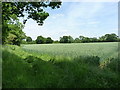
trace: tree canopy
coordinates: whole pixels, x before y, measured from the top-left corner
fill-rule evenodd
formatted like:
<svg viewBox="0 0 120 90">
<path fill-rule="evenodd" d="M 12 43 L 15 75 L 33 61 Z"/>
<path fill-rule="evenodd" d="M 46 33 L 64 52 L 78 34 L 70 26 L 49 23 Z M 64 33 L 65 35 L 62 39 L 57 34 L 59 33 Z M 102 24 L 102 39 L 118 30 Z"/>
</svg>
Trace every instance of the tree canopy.
<svg viewBox="0 0 120 90">
<path fill-rule="evenodd" d="M 60 37 L 60 43 L 74 43 L 72 42 L 77 43 L 83 43 L 96 42 L 116 42 L 120 40 L 120 38 L 114 33 L 110 33 L 112 34 L 106 34 L 102 36 L 97 39 L 96 37 L 91 38 L 83 36 L 79 36 L 79 38 L 75 38 L 75 40 L 70 36 L 66 36 Z"/>
<path fill-rule="evenodd" d="M 115 33 L 110 33 L 112 34 L 105 34 L 105 35 L 100 37 L 100 41 L 109 42 L 114 42 L 118 41 L 118 37 L 119 38 Z"/>
<path fill-rule="evenodd" d="M 19 0 L 17 0 L 13 2 L 2 2 L 2 42 L 3 44 L 7 43 L 6 41 L 9 35 L 13 38 L 13 37 L 16 38 L 14 37 L 19 38 L 15 36 L 15 33 L 14 35 L 10 34 L 11 30 L 15 32 L 18 32 L 21 28 L 21 32 L 23 28 L 16 24 L 16 22 L 19 22 L 18 17 L 25 17 L 24 21 L 23 19 L 23 24 L 25 24 L 28 19 L 32 19 L 36 21 L 38 24 L 39 25 L 43 25 L 44 20 L 49 16 L 49 15 L 50 14 L 43 9 L 50 7 L 53 9 L 60 8 L 61 2 L 60 0 L 54 0 L 43 2 L 45 1 L 35 2 L 27 2 L 29 1 L 23 2 L 19 2 Z M 11 29 L 9 26 L 11 23 L 14 27 Z M 19 28 L 19 30 L 14 28 L 17 28 L 15 27 Z M 14 42 L 11 43 L 15 44 Z M 19 34 L 21 35 L 20 32 Z"/>
<path fill-rule="evenodd" d="M 2 37 L 4 40 L 5 45 L 7 42 L 7 44 L 20 45 L 20 44 L 23 38 L 24 40 L 26 36 L 25 34 L 22 30 L 24 26 L 18 21 L 20 20 L 16 20 L 14 23 L 10 21 L 7 22 L 10 23 L 6 26 L 8 26 L 8 30 L 7 34 L 5 33 L 2 34 Z M 3 29 L 3 31 L 4 31 L 4 30 Z"/>
<path fill-rule="evenodd" d="M 53 39 L 52 41 L 51 37 L 47 37 L 49 38 L 46 38 L 46 43 L 49 43 L 47 44 L 52 43 L 53 43 Z"/>
<path fill-rule="evenodd" d="M 45 39 L 44 37 L 40 36 L 38 36 L 36 40 L 36 43 L 39 44 L 44 44 L 46 40 Z"/>
<path fill-rule="evenodd" d="M 74 41 L 74 39 L 70 36 L 62 36 L 64 37 L 60 37 L 60 43 L 73 43 Z"/>
<path fill-rule="evenodd" d="M 24 20 L 24 24 L 27 20 L 27 19 L 31 19 L 30 18 L 34 20 L 40 25 L 42 25 L 44 20 L 49 16 L 49 13 L 45 11 L 44 12 L 44 8 L 51 7 L 52 9 L 59 8 L 60 8 L 61 2 L 60 0 L 52 0 L 48 2 L 49 1 L 45 2 L 40 1 L 42 2 L 19 2 L 16 0 L 16 2 L 2 2 L 2 17 L 3 21 L 7 20 L 11 20 L 11 18 L 13 19 L 12 15 L 13 17 L 13 15 L 17 17 L 24 17 L 26 13 L 28 14 L 27 18 Z M 57 1 L 58 2 L 53 2 L 53 1 Z"/>
<path fill-rule="evenodd" d="M 26 39 L 27 42 L 32 42 L 32 39 L 29 35 Z"/>
</svg>

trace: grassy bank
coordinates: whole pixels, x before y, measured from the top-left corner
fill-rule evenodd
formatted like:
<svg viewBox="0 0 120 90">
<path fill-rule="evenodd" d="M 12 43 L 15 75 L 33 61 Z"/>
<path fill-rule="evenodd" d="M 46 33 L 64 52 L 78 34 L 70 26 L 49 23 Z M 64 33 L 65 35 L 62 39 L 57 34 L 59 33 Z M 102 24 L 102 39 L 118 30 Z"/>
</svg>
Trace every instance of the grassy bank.
<svg viewBox="0 0 120 90">
<path fill-rule="evenodd" d="M 29 51 L 27 51 L 31 49 L 28 47 L 25 51 L 25 46 L 19 47 L 18 46 L 6 45 L 7 46 L 3 46 L 2 50 L 3 66 L 3 88 L 110 88 L 115 87 L 113 88 L 120 87 L 119 84 L 120 79 L 118 78 L 119 76 L 119 74 L 118 74 L 120 70 L 116 67 L 118 63 L 119 60 L 116 58 L 111 58 L 109 64 L 107 61 L 107 64 L 102 68 L 100 67 L 100 63 L 101 57 L 96 55 L 81 56 L 77 55 L 76 57 L 72 56 L 72 58 L 65 57 L 64 55 L 60 58 L 56 58 L 61 54 L 53 56 L 52 55 L 51 53 L 49 56 L 48 51 L 46 54 L 44 50 L 43 51 L 44 53 L 41 53 L 42 51 L 40 51 L 43 47 L 41 46 L 39 50 L 40 52 L 39 53 Z M 34 48 L 35 50 L 39 49 L 35 45 L 36 49 L 33 46 L 32 50 Z M 58 51 L 54 51 L 56 49 L 50 49 L 52 50 L 55 52 L 57 52 Z M 24 47 L 24 51 L 23 49 Z"/>
</svg>

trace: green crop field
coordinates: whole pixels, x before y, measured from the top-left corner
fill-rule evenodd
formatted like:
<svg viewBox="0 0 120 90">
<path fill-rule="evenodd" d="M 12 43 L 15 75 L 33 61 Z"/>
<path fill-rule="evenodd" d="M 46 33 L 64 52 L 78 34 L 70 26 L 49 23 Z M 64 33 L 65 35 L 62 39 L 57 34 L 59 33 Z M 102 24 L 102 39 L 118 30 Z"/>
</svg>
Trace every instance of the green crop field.
<svg viewBox="0 0 120 90">
<path fill-rule="evenodd" d="M 5 45 L 2 47 L 3 55 L 2 54 L 3 62 L 2 60 L 3 66 L 3 87 L 6 88 L 55 88 L 53 87 L 60 88 L 105 88 L 120 87 L 119 85 L 120 78 L 119 80 L 119 75 L 120 69 L 119 71 L 118 64 L 120 63 L 118 57 L 118 44 L 117 42 L 113 42 L 111 43 L 88 43 L 60 44 L 32 44 L 26 45 L 24 44 L 19 47 L 15 45 Z"/>
<path fill-rule="evenodd" d="M 37 54 L 38 55 L 44 56 L 45 55 L 49 56 L 58 57 L 62 56 L 67 57 L 71 59 L 77 57 L 82 56 L 86 57 L 84 56 L 96 56 L 100 57 L 100 61 L 104 61 L 111 58 L 117 58 L 118 56 L 118 43 L 114 42 L 116 43 L 84 43 L 68 44 L 39 44 L 27 45 L 23 45 L 22 47 L 25 51 Z"/>
</svg>

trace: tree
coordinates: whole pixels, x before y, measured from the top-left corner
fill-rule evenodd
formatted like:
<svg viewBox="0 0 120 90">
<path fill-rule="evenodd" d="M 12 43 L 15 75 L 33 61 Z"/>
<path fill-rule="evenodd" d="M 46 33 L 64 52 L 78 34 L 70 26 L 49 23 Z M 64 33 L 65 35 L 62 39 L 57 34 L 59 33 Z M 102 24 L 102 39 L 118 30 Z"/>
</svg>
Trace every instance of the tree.
<svg viewBox="0 0 120 90">
<path fill-rule="evenodd" d="M 118 36 L 116 34 L 112 33 L 110 34 L 105 34 L 105 35 L 100 37 L 99 40 L 103 42 L 114 42 L 118 41 Z"/>
<path fill-rule="evenodd" d="M 99 36 L 99 41 L 101 42 L 105 42 L 106 41 L 106 37 L 105 36 L 101 36 L 100 38 Z"/>
<path fill-rule="evenodd" d="M 48 37 L 46 40 L 47 45 L 49 43 L 53 43 L 53 39 L 52 41 L 51 37 Z"/>
<path fill-rule="evenodd" d="M 62 36 L 64 37 L 60 37 L 60 43 L 73 43 L 74 41 L 74 39 L 70 36 Z"/>
<path fill-rule="evenodd" d="M 11 33 L 10 32 L 6 40 L 6 44 L 13 44 L 13 41 L 16 37 L 17 36 Z"/>
<path fill-rule="evenodd" d="M 60 37 L 60 43 L 73 43 L 74 42 L 74 38 L 73 40 L 72 36 L 62 36 L 64 37 Z"/>
<path fill-rule="evenodd" d="M 38 36 L 36 40 L 36 43 L 39 44 L 43 44 L 47 41 L 46 40 L 44 37 L 40 36 Z"/>
<path fill-rule="evenodd" d="M 69 40 L 68 36 L 62 36 L 64 37 L 60 37 L 60 43 L 68 43 L 69 41 Z"/>
<path fill-rule="evenodd" d="M 88 42 L 86 43 L 90 42 L 90 38 L 82 36 L 79 36 L 80 41 L 84 43 L 85 43 Z"/>
<path fill-rule="evenodd" d="M 117 41 L 118 36 L 116 34 L 112 33 L 113 34 L 107 34 L 105 35 L 107 43 L 108 42 L 113 42 Z"/>
<path fill-rule="evenodd" d="M 99 40 L 95 37 L 91 38 L 89 38 L 90 40 L 90 42 L 97 42 Z"/>
<path fill-rule="evenodd" d="M 73 36 L 68 36 L 68 43 L 73 43 L 74 41 L 75 40 L 71 37 Z"/>
<path fill-rule="evenodd" d="M 81 41 L 84 43 L 86 43 L 90 42 L 90 38 L 87 37 L 83 37 L 85 38 Z"/>
<path fill-rule="evenodd" d="M 24 17 L 26 12 L 28 15 L 26 19 L 24 20 L 24 24 L 27 20 L 27 19 L 31 19 L 30 18 L 34 20 L 39 24 L 41 24 L 39 25 L 43 24 L 43 22 L 49 15 L 49 13 L 45 12 L 44 9 L 48 7 L 49 7 L 53 8 L 51 9 L 60 8 L 61 2 L 60 0 L 53 0 L 45 2 L 42 1 L 38 2 L 20 2 L 17 0 L 18 1 L 10 2 L 2 2 L 2 19 L 5 20 L 10 20 L 12 18 L 11 15 L 16 15 L 18 17 Z"/>
<path fill-rule="evenodd" d="M 14 23 L 10 21 L 9 20 L 8 24 L 9 22 L 8 27 L 10 31 L 9 31 L 7 36 L 6 37 L 5 39 L 4 37 L 4 43 L 7 44 L 19 45 L 19 47 L 22 40 L 22 39 L 26 39 L 24 38 L 26 37 L 24 32 L 22 30 L 24 26 L 18 21 L 20 20 L 16 20 L 15 22 L 14 20 Z"/>
<path fill-rule="evenodd" d="M 64 43 L 64 40 L 61 36 L 60 39 L 59 43 L 60 41 L 60 43 Z"/>
<path fill-rule="evenodd" d="M 27 37 L 26 40 L 28 42 L 32 42 L 32 38 L 31 37 Z"/>
<path fill-rule="evenodd" d="M 82 40 L 84 39 L 84 36 L 79 36 L 79 39 Z"/>
<path fill-rule="evenodd" d="M 31 18 L 31 19 L 35 20 L 38 24 L 39 25 L 43 25 L 43 21 L 49 16 L 49 13 L 45 12 L 44 9 L 48 7 L 49 7 L 53 8 L 51 9 L 60 8 L 61 2 L 62 1 L 56 0 L 52 0 L 48 2 L 42 2 L 44 1 L 38 2 L 27 2 L 29 1 L 24 2 L 20 2 L 17 0 L 18 1 L 10 2 L 2 2 L 2 42 L 4 45 L 6 38 L 7 40 L 7 36 L 9 35 L 10 28 L 8 27 L 9 23 L 10 20 L 13 24 L 14 22 L 17 18 L 18 17 L 26 17 L 23 22 L 23 24 L 25 24 L 27 20 Z M 28 16 L 25 16 L 26 15 Z"/>
<path fill-rule="evenodd" d="M 74 43 L 80 43 L 81 42 L 79 38 L 75 38 Z"/>
</svg>

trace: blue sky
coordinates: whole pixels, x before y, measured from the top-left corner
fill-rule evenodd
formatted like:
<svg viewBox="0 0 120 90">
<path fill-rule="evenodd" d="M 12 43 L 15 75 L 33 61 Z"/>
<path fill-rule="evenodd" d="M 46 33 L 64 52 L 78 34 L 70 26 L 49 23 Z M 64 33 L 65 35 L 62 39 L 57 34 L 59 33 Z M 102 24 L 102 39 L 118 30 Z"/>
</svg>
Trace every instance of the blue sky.
<svg viewBox="0 0 120 90">
<path fill-rule="evenodd" d="M 48 11 L 50 16 L 45 20 L 45 21 L 43 26 L 38 26 L 38 24 L 34 21 L 31 19 L 29 19 L 25 25 L 25 27 L 23 30 L 26 34 L 27 36 L 31 36 L 34 40 L 39 36 L 41 35 L 45 37 L 52 37 L 52 39 L 57 40 L 59 40 L 59 37 L 61 37 L 65 35 L 69 35 L 73 37 L 74 38 L 78 37 L 81 35 L 89 37 L 99 37 L 107 33 L 114 33 L 118 34 L 118 3 L 116 2 L 63 2 L 61 8 L 52 10 L 51 8 L 46 9 L 47 13 Z"/>
</svg>

